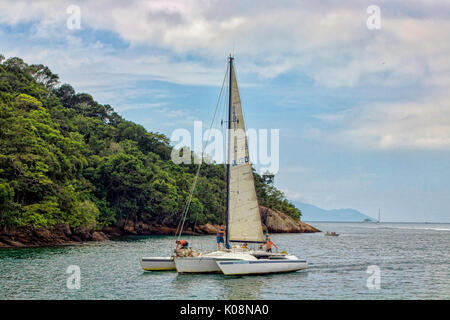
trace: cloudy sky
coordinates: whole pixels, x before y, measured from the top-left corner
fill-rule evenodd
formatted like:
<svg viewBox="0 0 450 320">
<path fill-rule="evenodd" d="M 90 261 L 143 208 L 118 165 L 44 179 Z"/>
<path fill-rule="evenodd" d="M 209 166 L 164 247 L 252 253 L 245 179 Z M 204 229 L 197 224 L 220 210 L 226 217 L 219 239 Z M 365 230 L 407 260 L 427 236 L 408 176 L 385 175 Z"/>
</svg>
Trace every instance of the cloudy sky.
<svg viewBox="0 0 450 320">
<path fill-rule="evenodd" d="M 29 63 L 41 63 L 49 66 L 65 82 L 72 84 L 76 90 L 91 93 L 98 102 L 110 104 L 125 118 L 144 125 L 148 130 L 162 132 L 170 136 L 174 129 L 183 128 L 193 131 L 193 120 L 210 121 L 226 68 L 226 57 L 233 51 L 247 125 L 251 128 L 280 129 L 280 169 L 276 176 L 276 184 L 290 199 L 309 203 L 325 208 L 355 208 L 375 218 L 380 207 L 384 221 L 450 221 L 450 2 L 429 0 L 389 1 L 372 0 L 280 1 L 215 1 L 151 1 L 0 1 L 0 52 L 7 57 L 19 56 Z M 366 25 L 372 14 L 366 10 L 371 4 L 380 7 L 380 29 L 369 29 Z M 78 7 L 80 11 L 80 29 L 74 23 Z"/>
</svg>

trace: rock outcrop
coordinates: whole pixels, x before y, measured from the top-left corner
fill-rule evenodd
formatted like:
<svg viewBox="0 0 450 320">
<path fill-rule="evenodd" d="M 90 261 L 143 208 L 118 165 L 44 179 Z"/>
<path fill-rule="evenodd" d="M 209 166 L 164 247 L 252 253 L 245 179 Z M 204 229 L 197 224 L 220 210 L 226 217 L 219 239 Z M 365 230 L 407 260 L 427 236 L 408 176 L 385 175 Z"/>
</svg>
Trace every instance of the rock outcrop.
<svg viewBox="0 0 450 320">
<path fill-rule="evenodd" d="M 320 230 L 308 224 L 301 221 L 295 219 L 287 215 L 282 212 L 267 208 L 263 206 L 259 206 L 263 230 L 272 233 L 308 233 L 321 232 Z M 204 234 L 216 234 L 219 227 L 219 225 L 205 224 L 206 225 L 197 226 L 195 229 L 196 232 Z"/>
<path fill-rule="evenodd" d="M 103 241 L 129 235 L 174 235 L 176 232 L 176 228 L 159 224 L 150 224 L 142 222 L 124 221 L 119 221 L 118 227 L 105 227 L 101 230 L 94 230 L 82 226 L 75 228 L 71 228 L 67 225 L 58 225 L 51 229 L 43 228 L 35 229 L 28 227 L 0 231 L 0 248 L 17 247 L 51 246 L 54 245 L 71 245 L 89 241 Z M 303 222 L 298 221 L 283 213 L 275 210 L 260 206 L 260 214 L 264 231 L 268 230 L 271 233 L 306 233 L 319 232 L 321 231 Z M 216 235 L 219 226 L 208 223 L 203 225 L 198 225 L 193 228 L 189 227 L 184 230 L 182 234 L 189 235 L 199 235 L 203 234 Z"/>
<path fill-rule="evenodd" d="M 319 232 L 321 231 L 310 225 L 298 220 L 296 220 L 282 212 L 267 208 L 263 206 L 259 207 L 264 230 L 267 230 L 271 233 L 309 233 Z"/>
<path fill-rule="evenodd" d="M 72 245 L 87 241 L 104 241 L 111 238 L 101 231 L 92 230 L 85 227 L 71 228 L 67 225 L 58 225 L 52 228 L 38 228 L 36 229 L 29 227 L 16 228 L 11 230 L 4 230 L 0 232 L 0 248 L 17 247 L 36 247 L 43 246 L 66 245 Z"/>
</svg>

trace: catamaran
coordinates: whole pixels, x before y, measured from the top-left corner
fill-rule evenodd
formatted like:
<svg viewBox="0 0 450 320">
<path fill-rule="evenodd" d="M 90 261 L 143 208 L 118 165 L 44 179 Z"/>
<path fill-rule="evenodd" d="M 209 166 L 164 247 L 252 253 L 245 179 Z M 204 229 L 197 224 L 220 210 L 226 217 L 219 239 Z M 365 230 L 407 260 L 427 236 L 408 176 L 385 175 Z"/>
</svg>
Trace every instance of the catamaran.
<svg viewBox="0 0 450 320">
<path fill-rule="evenodd" d="M 146 270 L 176 269 L 180 273 L 211 273 L 218 272 L 227 275 L 260 274 L 299 271 L 308 267 L 306 260 L 298 258 L 285 252 L 267 252 L 261 249 L 266 242 L 263 231 L 250 159 L 241 102 L 233 62 L 234 58 L 230 55 L 228 59 L 228 66 L 226 76 L 228 75 L 228 117 L 227 182 L 226 221 L 225 237 L 226 249 L 209 252 L 196 252 L 191 250 L 189 254 L 185 254 L 185 249 L 175 250 L 175 255 L 171 257 L 153 257 L 141 258 L 141 265 Z M 249 243 L 259 245 L 259 249 L 242 248 L 238 243 Z M 191 191 L 191 196 L 195 187 L 196 178 Z M 180 231 L 180 235 L 184 224 L 185 216 Z M 197 171 L 197 178 L 200 166 Z"/>
<path fill-rule="evenodd" d="M 255 187 L 253 173 L 249 156 L 248 145 L 239 91 L 233 62 L 234 58 L 230 56 L 228 60 L 228 76 L 229 81 L 228 92 L 228 129 L 227 168 L 227 202 L 225 238 L 225 244 L 250 243 L 263 245 L 266 241 L 264 236 Z M 184 257 L 174 256 L 176 270 L 181 273 L 221 272 L 227 275 L 254 274 L 296 271 L 307 268 L 307 262 L 285 252 L 279 253 L 268 252 L 261 250 L 254 250 L 243 248 L 239 245 L 234 245 L 228 249 L 205 253 L 192 257 Z"/>
</svg>

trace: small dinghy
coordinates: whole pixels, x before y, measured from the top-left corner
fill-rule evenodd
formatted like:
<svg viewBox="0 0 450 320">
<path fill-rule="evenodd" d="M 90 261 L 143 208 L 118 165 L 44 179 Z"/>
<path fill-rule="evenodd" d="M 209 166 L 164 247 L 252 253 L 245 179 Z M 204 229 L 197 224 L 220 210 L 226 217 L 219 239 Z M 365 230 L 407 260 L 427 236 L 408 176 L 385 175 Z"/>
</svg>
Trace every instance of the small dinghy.
<svg viewBox="0 0 450 320">
<path fill-rule="evenodd" d="M 141 257 L 140 260 L 141 267 L 146 271 L 161 271 L 176 270 L 176 268 L 175 263 L 173 257 Z"/>
<path fill-rule="evenodd" d="M 325 236 L 338 236 L 340 235 L 334 232 L 328 232 L 328 230 L 325 234 Z"/>
<path fill-rule="evenodd" d="M 249 260 L 227 261 L 216 261 L 217 264 L 221 271 L 226 275 L 253 275 L 260 274 L 279 273 L 299 271 L 308 267 L 306 260 L 301 260 L 293 255 L 288 255 L 281 259 L 267 259 Z"/>
</svg>

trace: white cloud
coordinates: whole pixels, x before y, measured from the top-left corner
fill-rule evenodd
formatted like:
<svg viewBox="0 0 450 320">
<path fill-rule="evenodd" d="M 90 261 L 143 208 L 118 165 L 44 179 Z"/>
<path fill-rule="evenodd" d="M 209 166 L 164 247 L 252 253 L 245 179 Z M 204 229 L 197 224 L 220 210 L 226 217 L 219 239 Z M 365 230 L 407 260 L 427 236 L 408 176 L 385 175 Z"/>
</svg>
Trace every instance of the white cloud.
<svg viewBox="0 0 450 320">
<path fill-rule="evenodd" d="M 365 75 L 376 75 L 374 80 L 389 85 L 407 82 L 432 74 L 428 81 L 432 85 L 448 82 L 449 54 L 450 23 L 446 16 L 430 20 L 419 15 L 410 18 L 408 10 L 414 9 L 423 15 L 429 12 L 428 6 L 420 1 L 412 1 L 406 6 L 393 2 L 379 1 L 382 12 L 382 30 L 372 31 L 366 28 L 367 12 L 360 2 L 350 1 L 345 3 L 330 1 L 320 4 L 313 2 L 300 3 L 292 2 L 274 3 L 269 1 L 257 6 L 242 2 L 229 7 L 219 1 L 175 1 L 156 0 L 152 1 L 80 1 L 83 27 L 115 32 L 135 50 L 132 56 L 117 57 L 114 62 L 120 70 L 129 69 L 130 73 L 139 74 L 146 73 L 173 81 L 208 84 L 212 78 L 205 75 L 217 68 L 219 61 L 224 61 L 227 54 L 234 49 L 241 62 L 240 73 L 253 73 L 263 77 L 274 77 L 285 72 L 294 70 L 305 73 L 321 85 L 333 87 L 359 85 Z M 0 22 L 13 25 L 23 22 L 34 23 L 34 36 L 40 38 L 47 37 L 51 39 L 66 37 L 73 47 L 77 46 L 86 54 L 92 52 L 82 43 L 76 43 L 77 38 L 72 36 L 64 26 L 68 16 L 65 10 L 72 1 L 12 1 L 0 4 Z M 178 62 L 177 72 L 186 70 L 186 76 L 167 76 L 170 66 Z M 164 57 L 149 53 L 149 48 L 159 48 L 166 51 Z M 195 63 L 184 58 L 191 54 L 201 57 L 204 61 Z M 445 2 L 435 1 L 436 7 L 441 6 L 445 8 Z M 158 67 L 159 63 L 164 68 L 163 77 Z M 143 63 L 153 68 L 141 67 Z M 78 35 L 82 36 L 83 29 Z"/>
<path fill-rule="evenodd" d="M 332 0 L 319 4 L 313 1 L 304 3 L 263 1 L 261 5 L 240 2 L 231 7 L 220 1 L 134 1 L 125 3 L 121 1 L 79 1 L 83 29 L 75 32 L 66 28 L 67 8 L 73 1 L 62 1 L 4 1 L 0 3 L 0 23 L 15 26 L 21 23 L 32 23 L 31 34 L 12 44 L 7 34 L 0 42 L 6 56 L 19 56 L 31 63 L 44 63 L 76 88 L 98 94 L 102 103 L 119 102 L 119 108 L 136 108 L 140 106 L 121 103 L 116 91 L 119 85 L 130 94 L 138 94 L 131 88 L 140 80 L 159 80 L 183 84 L 220 86 L 224 72 L 226 55 L 235 48 L 240 76 L 256 75 L 261 79 L 274 77 L 287 72 L 309 76 L 320 87 L 365 87 L 372 86 L 391 88 L 414 86 L 424 98 L 419 101 L 408 101 L 406 96 L 403 103 L 387 103 L 353 108 L 350 114 L 321 114 L 315 115 L 330 124 L 344 124 L 331 138 L 318 129 L 310 132 L 317 137 L 341 143 L 386 149 L 399 147 L 440 149 L 449 147 L 448 99 L 427 97 L 428 92 L 442 92 L 450 86 L 450 19 L 445 9 L 450 7 L 445 1 L 436 1 L 432 11 L 428 2 L 412 1 L 406 6 L 400 2 L 380 1 L 382 24 L 381 30 L 367 30 L 366 25 L 366 7 L 357 1 L 337 2 Z M 96 31 L 107 31 L 119 35 L 128 46 L 119 49 L 104 39 L 90 39 L 85 34 Z M 147 102 L 151 104 L 162 104 L 160 100 Z"/>
<path fill-rule="evenodd" d="M 432 149 L 439 150 L 450 149 L 450 96 L 447 95 L 414 102 L 402 102 L 366 105 L 338 115 L 330 114 L 319 115 L 318 118 L 328 121 L 340 122 L 340 129 L 326 130 L 315 129 L 310 132 L 312 138 L 340 144 L 352 147 L 382 149 Z"/>
</svg>

